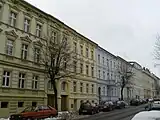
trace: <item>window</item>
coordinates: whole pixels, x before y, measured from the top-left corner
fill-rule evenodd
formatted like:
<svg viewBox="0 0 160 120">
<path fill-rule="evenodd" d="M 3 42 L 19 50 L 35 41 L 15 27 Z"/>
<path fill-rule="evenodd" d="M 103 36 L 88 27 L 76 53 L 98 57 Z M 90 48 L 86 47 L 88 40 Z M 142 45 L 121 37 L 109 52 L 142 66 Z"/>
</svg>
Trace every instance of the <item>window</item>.
<svg viewBox="0 0 160 120">
<path fill-rule="evenodd" d="M 25 74 L 23 73 L 19 73 L 19 82 L 18 87 L 20 88 L 24 88 L 24 84 L 25 80 L 24 82 L 25 78 Z"/>
<path fill-rule="evenodd" d="M 103 87 L 103 95 L 105 95 L 105 87 Z"/>
<path fill-rule="evenodd" d="M 30 20 L 27 18 L 25 18 L 24 21 L 24 30 L 25 32 L 29 32 L 30 26 Z"/>
<path fill-rule="evenodd" d="M 18 102 L 18 108 L 21 107 L 23 107 L 24 106 L 24 102 Z"/>
<path fill-rule="evenodd" d="M 114 63 L 114 69 L 116 66 L 115 61 Z"/>
<path fill-rule="evenodd" d="M 57 41 L 57 32 L 53 32 L 53 40 L 55 44 Z"/>
<path fill-rule="evenodd" d="M 74 42 L 74 51 L 76 54 L 77 50 L 77 44 L 78 43 Z"/>
<path fill-rule="evenodd" d="M 83 90 L 83 83 L 80 83 L 80 91 L 82 94 Z"/>
<path fill-rule="evenodd" d="M 77 83 L 75 82 L 73 82 L 73 92 L 76 92 L 77 90 Z"/>
<path fill-rule="evenodd" d="M 103 60 L 103 66 L 104 64 L 104 57 L 102 58 Z"/>
<path fill-rule="evenodd" d="M 103 78 L 105 81 L 105 71 L 103 71 Z"/>
<path fill-rule="evenodd" d="M 113 75 L 111 73 L 111 81 L 113 79 Z"/>
<path fill-rule="evenodd" d="M 94 93 L 94 84 L 92 84 L 92 93 Z"/>
<path fill-rule="evenodd" d="M 9 87 L 10 79 L 10 72 L 6 71 L 4 71 L 3 75 L 3 79 L 2 86 L 5 87 Z"/>
<path fill-rule="evenodd" d="M 86 93 L 89 93 L 89 84 L 86 84 Z"/>
<path fill-rule="evenodd" d="M 37 24 L 36 29 L 36 35 L 37 37 L 41 37 L 41 30 L 42 26 L 39 24 Z"/>
<path fill-rule="evenodd" d="M 100 65 L 100 55 L 98 55 L 98 62 Z"/>
<path fill-rule="evenodd" d="M 109 80 L 109 73 L 107 73 L 107 77 Z"/>
<path fill-rule="evenodd" d="M 100 72 L 100 70 L 98 70 L 99 79 L 101 77 Z"/>
<path fill-rule="evenodd" d="M 61 85 L 62 91 L 66 91 L 66 82 L 62 82 Z"/>
<path fill-rule="evenodd" d="M 7 40 L 6 50 L 6 54 L 9 55 L 13 55 L 13 41 L 11 40 Z"/>
<path fill-rule="evenodd" d="M 11 11 L 10 16 L 10 20 L 9 18 L 10 22 L 9 20 L 11 26 L 15 27 L 16 26 L 16 22 L 17 14 L 15 12 Z"/>
<path fill-rule="evenodd" d="M 86 57 L 90 56 L 89 55 L 89 53 L 87 52 L 89 52 L 87 47 L 86 50 Z"/>
<path fill-rule="evenodd" d="M 110 65 L 112 69 L 112 61 L 110 61 Z"/>
<path fill-rule="evenodd" d="M 76 69 L 77 63 L 76 61 L 73 61 L 73 65 L 74 69 L 73 67 L 75 74 L 77 71 L 77 67 Z"/>
<path fill-rule="evenodd" d="M 22 45 L 21 58 L 26 60 L 27 58 L 28 45 L 24 44 L 22 44 Z"/>
<path fill-rule="evenodd" d="M 1 108 L 8 108 L 8 102 L 1 102 Z"/>
<path fill-rule="evenodd" d="M 113 96 L 113 87 L 111 90 L 111 96 Z"/>
<path fill-rule="evenodd" d="M 81 44 L 80 47 L 81 54 L 83 57 L 83 46 Z"/>
<path fill-rule="evenodd" d="M 109 68 L 109 59 L 107 59 L 107 65 Z"/>
<path fill-rule="evenodd" d="M 93 61 L 94 57 L 94 54 L 92 49 L 91 54 L 91 58 Z"/>
<path fill-rule="evenodd" d="M 84 74 L 83 73 L 83 64 L 81 62 L 80 67 L 80 73 Z"/>
<path fill-rule="evenodd" d="M 37 106 L 37 102 L 32 102 L 32 106 L 35 107 Z"/>
<path fill-rule="evenodd" d="M 40 49 L 39 48 L 35 48 L 34 53 L 34 62 L 39 63 L 40 59 Z"/>
<path fill-rule="evenodd" d="M 32 89 L 38 89 L 38 76 L 34 75 L 32 79 Z"/>
<path fill-rule="evenodd" d="M 89 68 L 87 64 L 86 67 L 86 75 L 89 75 Z"/>
<path fill-rule="evenodd" d="M 91 67 L 91 74 L 93 78 L 94 76 L 94 67 Z"/>
</svg>

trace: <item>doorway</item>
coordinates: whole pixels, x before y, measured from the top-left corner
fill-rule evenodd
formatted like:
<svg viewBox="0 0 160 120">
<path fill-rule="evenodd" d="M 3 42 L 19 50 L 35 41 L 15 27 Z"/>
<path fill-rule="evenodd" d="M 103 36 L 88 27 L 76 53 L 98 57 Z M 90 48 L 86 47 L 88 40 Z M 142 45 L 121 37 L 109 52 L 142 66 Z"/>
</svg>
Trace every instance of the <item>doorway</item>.
<svg viewBox="0 0 160 120">
<path fill-rule="evenodd" d="M 67 107 L 67 97 L 69 96 L 65 95 L 61 95 L 61 111 L 67 111 L 68 110 Z"/>
<path fill-rule="evenodd" d="M 74 109 L 76 112 L 77 108 L 77 99 L 74 99 Z"/>
<path fill-rule="evenodd" d="M 47 95 L 48 99 L 48 105 L 54 107 L 55 107 L 55 96 L 51 94 L 49 94 Z"/>
</svg>

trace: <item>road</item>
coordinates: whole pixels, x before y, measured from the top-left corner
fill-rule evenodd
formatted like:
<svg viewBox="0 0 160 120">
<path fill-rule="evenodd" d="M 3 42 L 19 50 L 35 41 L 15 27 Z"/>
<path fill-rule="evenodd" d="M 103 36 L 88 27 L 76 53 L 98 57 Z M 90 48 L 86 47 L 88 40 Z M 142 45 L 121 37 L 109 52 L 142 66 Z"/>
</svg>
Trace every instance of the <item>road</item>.
<svg viewBox="0 0 160 120">
<path fill-rule="evenodd" d="M 87 117 L 79 119 L 77 120 L 131 120 L 132 117 L 137 113 L 144 110 L 144 106 L 146 105 L 143 105 L 139 106 L 133 106 L 123 109 L 117 109 L 113 111 L 101 113 L 97 114 Z"/>
</svg>

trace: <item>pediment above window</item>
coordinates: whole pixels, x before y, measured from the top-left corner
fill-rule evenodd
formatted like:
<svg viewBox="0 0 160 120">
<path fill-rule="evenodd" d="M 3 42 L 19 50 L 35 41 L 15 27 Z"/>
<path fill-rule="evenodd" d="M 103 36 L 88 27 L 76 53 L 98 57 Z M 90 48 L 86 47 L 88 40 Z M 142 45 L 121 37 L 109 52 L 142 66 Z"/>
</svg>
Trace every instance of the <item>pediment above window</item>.
<svg viewBox="0 0 160 120">
<path fill-rule="evenodd" d="M 39 40 L 36 41 L 34 41 L 34 45 L 41 46 L 44 44 Z"/>
<path fill-rule="evenodd" d="M 25 35 L 27 36 L 21 37 L 20 36 L 21 40 L 31 43 L 33 41 L 28 37 L 30 36 Z"/>
<path fill-rule="evenodd" d="M 13 40 L 17 39 L 18 37 L 17 33 L 13 30 L 9 31 L 5 31 L 6 37 Z"/>
</svg>

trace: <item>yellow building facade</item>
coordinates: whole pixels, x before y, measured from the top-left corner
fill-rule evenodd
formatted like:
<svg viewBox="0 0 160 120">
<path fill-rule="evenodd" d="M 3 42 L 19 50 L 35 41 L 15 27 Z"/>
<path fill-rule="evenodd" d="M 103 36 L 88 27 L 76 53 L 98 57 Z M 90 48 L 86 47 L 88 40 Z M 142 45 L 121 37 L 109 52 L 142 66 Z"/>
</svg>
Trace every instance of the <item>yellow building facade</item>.
<svg viewBox="0 0 160 120">
<path fill-rule="evenodd" d="M 49 79 L 45 77 L 44 72 L 44 66 L 39 63 L 40 55 L 40 46 L 39 42 L 46 42 L 46 37 L 51 30 L 55 31 L 55 38 L 60 38 L 65 35 L 72 45 L 72 47 L 76 53 L 76 57 L 74 61 L 76 66 L 76 71 L 80 74 L 73 79 L 68 78 L 57 81 L 58 95 L 58 104 L 59 110 L 77 110 L 79 107 L 82 101 L 88 100 L 96 102 L 97 100 L 97 94 L 96 65 L 95 57 L 97 44 L 91 41 L 71 28 L 55 18 L 47 14 L 22 0 L 0 0 L 0 46 L 0 75 L 1 73 L 0 82 L 0 117 L 6 117 L 11 114 L 18 112 L 24 109 L 26 106 L 31 105 L 49 104 L 54 106 L 54 93 L 49 81 Z"/>
</svg>

